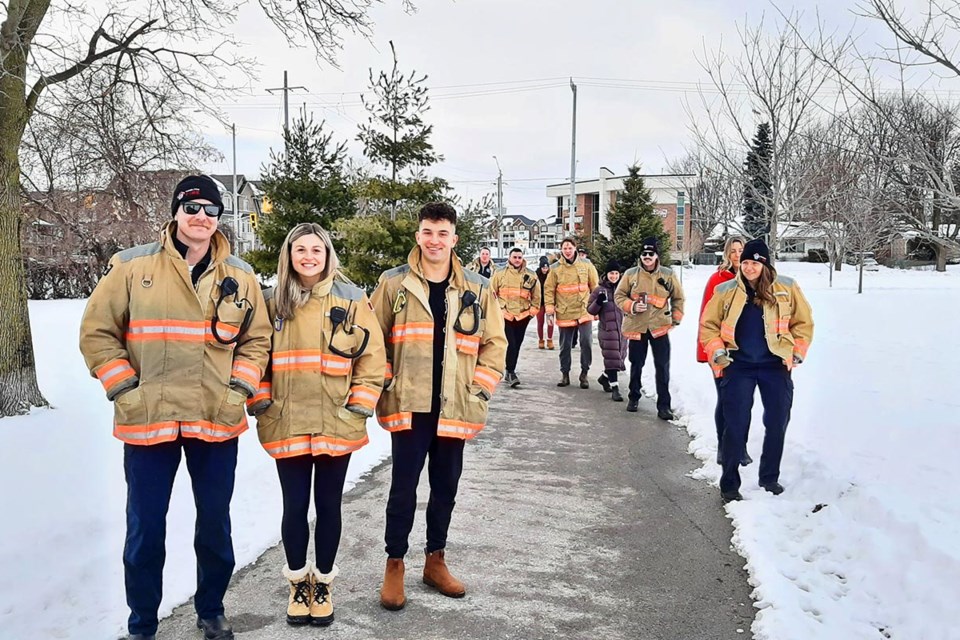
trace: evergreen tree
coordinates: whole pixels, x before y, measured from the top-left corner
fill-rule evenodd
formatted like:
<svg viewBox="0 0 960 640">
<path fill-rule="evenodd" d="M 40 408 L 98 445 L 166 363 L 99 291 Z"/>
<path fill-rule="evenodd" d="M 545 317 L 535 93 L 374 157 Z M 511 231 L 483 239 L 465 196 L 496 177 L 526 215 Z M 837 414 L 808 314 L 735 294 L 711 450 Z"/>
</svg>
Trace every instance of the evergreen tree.
<svg viewBox="0 0 960 640">
<path fill-rule="evenodd" d="M 271 151 L 269 164 L 263 168 L 262 188 L 266 200 L 272 205 L 272 210 L 260 216 L 256 232 L 264 248 L 248 252 L 244 257 L 261 276 L 275 274 L 280 250 L 289 230 L 301 222 L 314 222 L 331 231 L 337 221 L 353 217 L 357 209 L 354 198 L 344 174 L 345 142 L 334 144 L 331 133 L 324 133 L 324 123 L 315 124 L 311 116 L 301 113 L 284 136 L 284 152 L 279 154 Z"/>
<path fill-rule="evenodd" d="M 364 154 L 373 164 L 386 168 L 387 175 L 370 177 L 362 186 L 362 197 L 370 201 L 388 204 L 391 217 L 395 219 L 399 210 L 409 210 L 423 203 L 440 199 L 449 186 L 441 179 L 428 179 L 422 171 L 443 158 L 434 151 L 431 141 L 432 125 L 424 123 L 423 116 L 429 109 L 428 89 L 425 85 L 427 75 L 419 76 L 413 71 L 406 75 L 399 70 L 395 49 L 391 40 L 390 45 L 394 63 L 389 73 L 381 71 L 375 80 L 372 68 L 369 73 L 372 97 L 362 96 L 363 103 L 368 113 L 367 123 L 360 125 L 358 140 L 363 143 Z M 410 169 L 410 174 L 405 180 L 402 173 Z"/>
<path fill-rule="evenodd" d="M 744 229 L 749 238 L 760 238 L 767 241 L 770 230 L 769 206 L 772 200 L 773 190 L 770 174 L 770 163 L 772 155 L 772 143 L 769 123 L 763 123 L 758 126 L 757 132 L 751 144 L 751 148 L 746 157 L 744 181 L 745 186 L 743 203 L 744 217 Z"/>
<path fill-rule="evenodd" d="M 358 140 L 363 143 L 365 157 L 375 166 L 385 170 L 384 174 L 366 175 L 355 184 L 355 194 L 361 205 L 361 216 L 339 222 L 335 228 L 344 245 L 344 266 L 348 276 L 361 286 L 373 287 L 382 271 L 403 264 L 415 242 L 414 233 L 418 229 L 417 213 L 422 205 L 434 201 L 449 200 L 444 196 L 450 186 L 441 178 L 429 178 L 424 171 L 443 158 L 434 151 L 431 141 L 432 125 L 424 123 L 423 116 L 429 109 L 429 96 L 425 83 L 427 76 L 418 76 L 415 71 L 405 75 L 399 69 L 395 50 L 391 41 L 393 64 L 389 73 L 382 71 L 375 77 L 372 68 L 369 75 L 372 97 L 362 97 L 368 113 L 367 123 L 360 125 Z"/>
<path fill-rule="evenodd" d="M 661 264 L 669 264 L 671 243 L 670 236 L 664 228 L 662 219 L 655 211 L 651 192 L 646 187 L 638 165 L 628 167 L 628 176 L 624 181 L 624 190 L 618 193 L 616 202 L 609 210 L 607 220 L 610 231 L 610 238 L 599 235 L 596 242 L 597 257 L 595 261 L 598 271 L 602 270 L 609 259 L 616 259 L 624 270 L 639 263 L 643 240 L 648 237 L 658 237 L 659 243 Z"/>
</svg>

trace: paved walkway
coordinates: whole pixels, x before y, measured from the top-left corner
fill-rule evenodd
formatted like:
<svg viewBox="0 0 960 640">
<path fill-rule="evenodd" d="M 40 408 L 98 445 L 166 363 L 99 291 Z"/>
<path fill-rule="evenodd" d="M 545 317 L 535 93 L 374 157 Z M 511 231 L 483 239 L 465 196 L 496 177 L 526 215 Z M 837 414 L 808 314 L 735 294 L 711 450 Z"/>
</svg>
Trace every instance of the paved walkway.
<svg viewBox="0 0 960 640">
<path fill-rule="evenodd" d="M 279 571 L 284 561 L 281 547 L 270 548 L 257 562 L 235 575 L 225 603 L 239 640 L 304 638 L 355 639 L 519 639 L 560 638 L 619 640 L 694 640 L 748 638 L 754 613 L 742 559 L 730 549 L 731 530 L 716 489 L 685 476 L 697 463 L 686 452 L 688 438 L 681 429 L 656 419 L 652 399 L 642 399 L 640 413 L 629 414 L 600 390 L 593 371 L 590 390 L 557 387 L 557 352 L 537 350 L 533 325 L 521 353 L 519 390 L 501 386 L 493 398 L 488 428 L 466 448 L 465 467 L 449 538 L 448 563 L 469 588 L 464 600 L 444 598 L 420 583 L 426 497 L 427 475 L 421 479 L 420 502 L 407 559 L 407 608 L 390 613 L 379 607 L 378 592 L 384 564 L 383 541 L 384 511 L 390 476 L 389 462 L 377 467 L 344 498 L 344 534 L 338 559 L 342 574 L 335 583 L 336 622 L 328 628 L 289 628 L 284 617 L 288 589 Z M 164 640 L 200 638 L 190 602 L 161 623 L 159 638 Z"/>
</svg>

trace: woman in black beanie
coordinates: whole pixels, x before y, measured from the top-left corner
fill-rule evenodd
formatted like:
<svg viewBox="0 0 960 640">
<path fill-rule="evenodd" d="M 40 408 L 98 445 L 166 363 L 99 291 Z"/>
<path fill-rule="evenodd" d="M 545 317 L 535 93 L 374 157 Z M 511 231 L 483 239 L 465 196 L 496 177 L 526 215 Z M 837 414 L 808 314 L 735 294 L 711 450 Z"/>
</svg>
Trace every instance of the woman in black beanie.
<svg viewBox="0 0 960 640">
<path fill-rule="evenodd" d="M 814 325 L 810 306 L 794 279 L 779 275 L 770 263 L 769 249 L 762 240 L 753 240 L 744 245 L 738 277 L 719 285 L 702 313 L 700 339 L 716 377 L 720 378 L 720 398 L 723 414 L 721 497 L 726 502 L 741 500 L 739 465 L 750 423 L 755 391 L 759 387 L 763 408 L 764 440 L 759 469 L 759 485 L 768 492 L 778 495 L 784 491 L 779 479 L 785 436 L 793 401 L 794 388 L 791 371 L 804 360 L 813 337 Z"/>
<path fill-rule="evenodd" d="M 554 330 L 554 324 L 547 324 L 547 339 L 545 344 L 544 337 L 545 306 L 544 301 L 544 284 L 549 272 L 549 259 L 545 256 L 541 256 L 539 260 L 539 266 L 536 273 L 540 283 L 541 298 L 541 302 L 537 318 L 537 326 L 539 342 L 539 349 L 545 349 L 554 350 L 553 334 Z"/>
<path fill-rule="evenodd" d="M 604 372 L 598 380 L 605 391 L 611 393 L 611 400 L 619 402 L 623 401 L 618 382 L 618 372 L 626 370 L 624 364 L 627 352 L 628 342 L 622 334 L 623 310 L 614 303 L 614 295 L 620 276 L 620 265 L 614 260 L 610 260 L 598 287 L 591 293 L 588 303 L 587 312 L 599 317 L 599 329 L 598 340 L 602 353 L 604 364 Z"/>
</svg>

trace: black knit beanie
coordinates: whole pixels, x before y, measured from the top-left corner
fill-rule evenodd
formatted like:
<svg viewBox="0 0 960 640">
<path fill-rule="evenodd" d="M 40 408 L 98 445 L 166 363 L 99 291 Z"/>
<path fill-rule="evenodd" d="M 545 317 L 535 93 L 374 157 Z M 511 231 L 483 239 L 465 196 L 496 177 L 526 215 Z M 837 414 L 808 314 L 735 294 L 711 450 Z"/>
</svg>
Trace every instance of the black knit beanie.
<svg viewBox="0 0 960 640">
<path fill-rule="evenodd" d="M 741 261 L 748 260 L 759 262 L 770 267 L 770 258 L 769 249 L 766 244 L 762 239 L 755 239 L 747 242 L 743 249 L 741 256 Z"/>
<path fill-rule="evenodd" d="M 221 215 L 225 209 L 217 185 L 210 177 L 203 175 L 192 175 L 184 178 L 175 186 L 171 208 L 172 216 L 175 216 L 182 202 L 198 199 L 208 199 L 212 204 L 219 205 Z"/>
</svg>

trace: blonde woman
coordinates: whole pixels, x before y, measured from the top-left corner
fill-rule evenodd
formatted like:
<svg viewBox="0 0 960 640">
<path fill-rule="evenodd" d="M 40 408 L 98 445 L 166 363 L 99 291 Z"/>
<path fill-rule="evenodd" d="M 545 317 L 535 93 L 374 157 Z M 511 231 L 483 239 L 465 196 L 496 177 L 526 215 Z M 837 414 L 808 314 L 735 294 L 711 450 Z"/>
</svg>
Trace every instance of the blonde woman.
<svg viewBox="0 0 960 640">
<path fill-rule="evenodd" d="M 731 236 L 725 241 L 723 249 L 723 259 L 717 270 L 709 279 L 705 287 L 701 307 L 701 316 L 707 304 L 714 294 L 716 287 L 724 282 L 734 279 L 739 270 L 740 264 L 740 257 L 743 250 L 744 242 L 742 238 L 737 236 Z M 717 456 L 717 463 L 722 465 L 722 440 L 724 427 L 723 416 L 720 399 L 720 385 L 721 377 L 714 377 L 717 393 L 717 402 L 715 410 L 715 422 L 718 439 Z M 700 342 L 700 334 L 698 329 L 697 352 L 697 362 L 708 363 L 708 357 Z M 745 447 L 740 460 L 741 466 L 747 466 L 753 461 Z"/>
<path fill-rule="evenodd" d="M 338 572 L 335 560 L 341 533 L 341 498 L 350 455 L 367 444 L 366 421 L 373 413 L 381 391 L 385 372 L 385 353 L 383 337 L 365 292 L 347 282 L 339 271 L 336 253 L 327 232 L 317 224 L 301 223 L 289 232 L 280 251 L 277 288 L 264 292 L 273 329 L 270 367 L 256 395 L 248 402 L 250 413 L 258 416 L 258 436 L 267 453 L 275 458 L 283 496 L 282 537 L 287 563 L 282 572 L 291 585 L 286 620 L 291 624 L 329 625 L 334 619 L 331 585 Z M 316 512 L 315 563 L 307 559 L 309 537 L 308 512 L 312 488 Z"/>
</svg>

